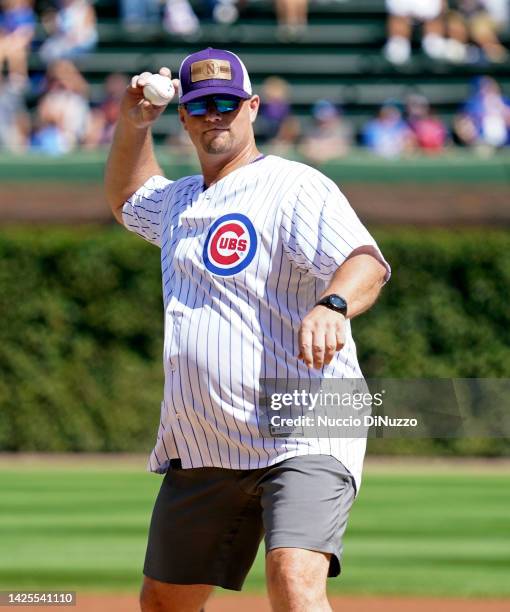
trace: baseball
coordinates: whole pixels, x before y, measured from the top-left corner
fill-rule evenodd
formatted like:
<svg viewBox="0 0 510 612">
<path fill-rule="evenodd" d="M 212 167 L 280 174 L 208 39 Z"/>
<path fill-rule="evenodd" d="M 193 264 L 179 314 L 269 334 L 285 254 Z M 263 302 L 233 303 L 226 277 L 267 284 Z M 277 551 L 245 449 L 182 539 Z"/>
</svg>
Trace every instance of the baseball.
<svg viewBox="0 0 510 612">
<path fill-rule="evenodd" d="M 163 106 L 169 103 L 174 96 L 175 90 L 171 79 L 165 76 L 158 74 L 152 74 L 148 83 L 144 86 L 143 91 L 144 98 L 150 102 L 155 106 Z"/>
</svg>

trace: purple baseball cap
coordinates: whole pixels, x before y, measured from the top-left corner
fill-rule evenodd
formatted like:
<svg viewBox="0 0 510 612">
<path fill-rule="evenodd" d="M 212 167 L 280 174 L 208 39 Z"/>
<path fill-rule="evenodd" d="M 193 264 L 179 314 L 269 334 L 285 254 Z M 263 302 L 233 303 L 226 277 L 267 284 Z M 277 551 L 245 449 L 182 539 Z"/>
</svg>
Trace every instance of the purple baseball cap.
<svg viewBox="0 0 510 612">
<path fill-rule="evenodd" d="M 225 94 L 248 100 L 252 95 L 252 88 L 249 76 L 245 66 L 239 57 L 235 54 L 226 50 L 214 49 L 210 47 L 206 49 L 187 56 L 182 63 L 179 72 L 180 87 L 179 92 L 179 103 L 183 104 L 204 96 L 216 94 Z"/>
</svg>

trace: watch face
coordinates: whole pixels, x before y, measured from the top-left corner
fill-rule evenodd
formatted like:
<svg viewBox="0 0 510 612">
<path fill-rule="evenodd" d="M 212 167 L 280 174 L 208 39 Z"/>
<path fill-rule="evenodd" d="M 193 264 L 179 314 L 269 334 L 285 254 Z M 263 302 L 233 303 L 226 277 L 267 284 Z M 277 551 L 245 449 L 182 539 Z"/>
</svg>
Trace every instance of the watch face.
<svg viewBox="0 0 510 612">
<path fill-rule="evenodd" d="M 345 304 L 346 305 L 344 300 L 338 296 L 332 295 L 334 296 L 330 296 L 329 300 L 331 304 L 335 307 L 340 309 L 345 308 Z"/>
<path fill-rule="evenodd" d="M 348 307 L 345 299 L 338 295 L 331 294 L 321 299 L 318 303 L 336 311 L 346 316 Z"/>
</svg>

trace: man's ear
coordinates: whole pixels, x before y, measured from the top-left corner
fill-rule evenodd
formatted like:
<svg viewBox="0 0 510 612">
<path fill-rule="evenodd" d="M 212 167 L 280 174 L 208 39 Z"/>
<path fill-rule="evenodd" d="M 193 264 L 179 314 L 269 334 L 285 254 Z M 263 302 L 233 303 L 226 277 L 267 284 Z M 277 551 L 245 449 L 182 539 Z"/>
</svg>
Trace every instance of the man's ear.
<svg viewBox="0 0 510 612">
<path fill-rule="evenodd" d="M 179 119 L 181 123 L 184 130 L 187 131 L 187 128 L 185 118 L 185 111 L 183 107 L 179 105 L 178 110 Z"/>
<path fill-rule="evenodd" d="M 260 104 L 260 98 L 258 95 L 254 95 L 248 102 L 249 106 L 251 123 L 252 123 L 256 120 Z"/>
</svg>

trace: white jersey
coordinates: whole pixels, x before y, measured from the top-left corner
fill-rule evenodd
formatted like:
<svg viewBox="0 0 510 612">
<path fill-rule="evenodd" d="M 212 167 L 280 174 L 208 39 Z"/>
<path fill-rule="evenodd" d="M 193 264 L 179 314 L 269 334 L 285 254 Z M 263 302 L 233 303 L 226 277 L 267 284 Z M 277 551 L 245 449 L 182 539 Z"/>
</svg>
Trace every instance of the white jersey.
<svg viewBox="0 0 510 612">
<path fill-rule="evenodd" d="M 336 185 L 313 168 L 272 155 L 235 170 L 205 190 L 202 175 L 187 177 L 173 182 L 161 176 L 152 177 L 124 204 L 123 219 L 127 228 L 161 247 L 162 277 L 165 319 L 164 363 L 165 385 L 157 442 L 149 458 L 148 470 L 160 473 L 167 471 L 171 458 L 180 457 L 183 468 L 210 466 L 237 469 L 261 468 L 298 455 L 323 454 L 335 456 L 351 471 L 359 487 L 366 442 L 365 438 L 263 438 L 258 425 L 259 379 L 362 378 L 348 320 L 345 346 L 323 370 L 311 370 L 298 359 L 298 330 L 305 315 L 313 308 L 334 273 L 354 249 L 368 244 L 391 273 L 375 242 Z"/>
</svg>

